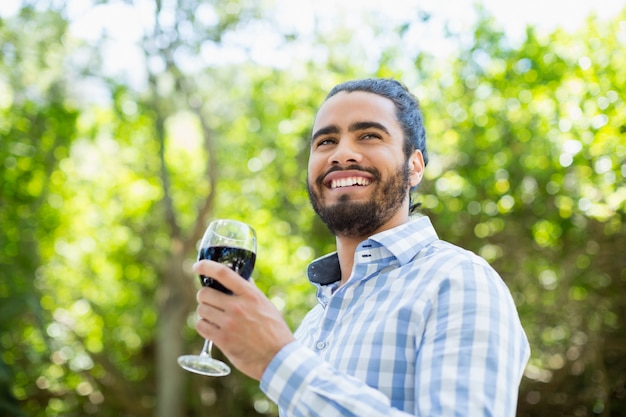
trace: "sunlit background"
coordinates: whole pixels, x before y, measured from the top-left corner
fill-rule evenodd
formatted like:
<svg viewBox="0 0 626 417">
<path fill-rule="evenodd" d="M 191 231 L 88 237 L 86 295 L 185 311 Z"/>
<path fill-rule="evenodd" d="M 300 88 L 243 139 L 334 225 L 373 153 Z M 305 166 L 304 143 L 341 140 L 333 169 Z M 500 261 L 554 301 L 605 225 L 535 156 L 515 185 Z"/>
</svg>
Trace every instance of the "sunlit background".
<svg viewBox="0 0 626 417">
<path fill-rule="evenodd" d="M 469 0 L 427 1 L 399 0 L 388 2 L 377 0 L 266 0 L 258 2 L 273 10 L 262 20 L 246 27 L 246 31 L 237 31 L 228 34 L 219 45 L 207 40 L 198 53 L 182 52 L 175 58 L 182 69 L 192 71 L 199 66 L 219 66 L 251 62 L 283 69 L 297 68 L 300 63 L 312 60 L 326 60 L 328 52 L 324 47 L 310 48 L 306 46 L 317 36 L 340 31 L 350 32 L 351 42 L 367 46 L 362 61 L 375 67 L 378 55 L 388 46 L 400 41 L 395 33 L 376 34 L 372 24 L 392 26 L 401 24 L 408 16 L 423 20 L 424 24 L 412 27 L 402 40 L 403 48 L 442 56 L 451 55 L 472 42 L 472 29 L 477 20 L 475 5 L 481 5 L 492 15 L 498 28 L 504 31 L 512 44 L 519 44 L 523 39 L 528 24 L 545 33 L 561 28 L 570 32 L 582 27 L 586 19 L 592 14 L 604 19 L 618 15 L 625 3 L 619 0 L 528 0 L 523 2 L 495 0 L 473 1 Z M 90 0 L 70 0 L 57 3 L 65 6 L 72 36 L 94 43 L 100 42 L 105 34 L 106 42 L 99 43 L 103 57 L 103 70 L 106 75 L 124 77 L 135 88 L 145 87 L 146 79 L 145 66 L 158 67 L 164 64 L 158 60 L 145 63 L 138 43 L 142 36 L 154 30 L 155 1 L 143 0 L 130 2 L 110 1 L 94 6 Z M 220 19 L 209 1 L 197 7 L 195 16 L 202 24 L 213 25 Z M 18 0 L 4 0 L 0 5 L 0 16 L 9 17 L 17 13 L 22 2 Z M 168 2 L 163 2 L 164 6 L 158 22 L 164 26 L 173 25 L 177 22 L 173 10 L 167 10 Z M 457 33 L 467 32 L 466 45 L 445 38 L 446 31 Z M 223 6 L 227 12 L 237 16 L 245 2 L 231 2 Z M 285 47 L 282 37 L 287 33 L 297 34 L 299 41 Z M 177 29 L 183 37 L 194 28 L 184 25 Z M 44 11 L 53 1 L 45 1 L 34 5 Z M 399 70 L 409 68 L 412 64 L 409 54 Z M 88 90 L 91 98 L 102 98 L 108 95 Z"/>
</svg>

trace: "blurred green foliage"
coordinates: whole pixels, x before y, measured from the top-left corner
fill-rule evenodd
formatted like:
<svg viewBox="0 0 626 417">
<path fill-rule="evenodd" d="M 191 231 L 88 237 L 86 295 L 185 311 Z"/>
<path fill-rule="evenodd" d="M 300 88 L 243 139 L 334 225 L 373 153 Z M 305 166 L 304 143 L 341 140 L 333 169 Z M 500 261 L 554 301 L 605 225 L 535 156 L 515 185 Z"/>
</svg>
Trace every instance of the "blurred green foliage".
<svg viewBox="0 0 626 417">
<path fill-rule="evenodd" d="M 367 47 L 354 45 L 343 31 L 313 42 L 328 52 L 322 60 L 299 63 L 289 70 L 245 64 L 184 69 L 175 57 L 184 49 L 191 55 L 268 16 L 244 3 L 206 2 L 217 18 L 205 23 L 195 15 L 196 1 L 180 1 L 170 25 L 155 12 L 155 29 L 138 44 L 145 58 L 146 85 L 139 88 L 126 80 L 105 75 L 98 49 L 70 37 L 64 12 L 25 6 L 16 17 L 0 19 L 0 327 L 0 414 L 14 416 L 275 415 L 276 411 L 252 381 L 237 372 L 227 378 L 213 379 L 187 374 L 175 365 L 175 354 L 199 350 L 202 341 L 193 330 L 196 279 L 190 272 L 199 233 L 212 217 L 232 217 L 251 223 L 259 234 L 259 256 L 253 278 L 283 312 L 293 329 L 316 300 L 304 273 L 308 261 L 333 249 L 334 240 L 310 209 L 305 187 L 309 131 L 316 109 L 331 86 L 346 79 L 373 75 L 404 79 L 421 100 L 426 119 L 431 162 L 417 196 L 442 237 L 478 253 L 494 265 L 511 289 L 534 350 L 520 392 L 518 416 L 623 416 L 626 412 L 626 234 L 624 223 L 626 200 L 626 10 L 607 23 L 590 18 L 583 31 L 542 34 L 529 27 L 524 43 L 513 47 L 484 11 L 470 42 L 458 35 L 461 54 L 445 60 L 415 51 L 411 69 L 394 69 L 408 52 L 392 45 L 366 66 L 358 56 Z M 393 30 L 400 46 L 411 26 L 425 23 L 419 15 L 397 28 L 378 28 L 381 32 Z M 105 92 L 106 100 L 84 100 L 92 82 Z M 285 34 L 285 46 L 297 41 L 297 36 Z"/>
</svg>

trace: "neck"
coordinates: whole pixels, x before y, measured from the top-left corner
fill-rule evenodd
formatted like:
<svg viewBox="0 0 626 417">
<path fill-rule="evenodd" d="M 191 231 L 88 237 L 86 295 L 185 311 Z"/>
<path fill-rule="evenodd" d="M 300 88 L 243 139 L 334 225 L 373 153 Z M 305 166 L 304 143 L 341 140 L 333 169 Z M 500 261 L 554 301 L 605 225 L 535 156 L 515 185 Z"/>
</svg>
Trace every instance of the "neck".
<svg viewBox="0 0 626 417">
<path fill-rule="evenodd" d="M 344 285 L 350 277 L 354 263 L 354 256 L 357 246 L 365 239 L 358 238 L 358 239 L 342 237 L 337 237 L 336 239 L 337 253 L 338 255 L 341 273 L 341 285 Z"/>
</svg>

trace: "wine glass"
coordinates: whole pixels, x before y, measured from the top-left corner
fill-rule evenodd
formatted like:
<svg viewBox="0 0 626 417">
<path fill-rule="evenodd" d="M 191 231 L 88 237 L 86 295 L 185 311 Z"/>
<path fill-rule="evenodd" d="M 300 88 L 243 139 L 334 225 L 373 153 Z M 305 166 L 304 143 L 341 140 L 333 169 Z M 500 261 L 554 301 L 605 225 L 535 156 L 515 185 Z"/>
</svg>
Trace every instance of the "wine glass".
<svg viewBox="0 0 626 417">
<path fill-rule="evenodd" d="M 249 279 L 254 267 L 256 256 L 256 234 L 253 228 L 245 223 L 233 220 L 219 219 L 211 222 L 205 232 L 199 248 L 198 260 L 208 259 L 228 265 L 232 269 L 245 279 Z M 178 357 L 178 364 L 186 370 L 203 375 L 212 376 L 222 376 L 230 374 L 230 367 L 224 363 L 211 357 L 212 341 L 206 339 L 200 355 L 185 355 Z M 200 275 L 201 285 L 213 288 L 228 294 L 233 293 L 211 277 Z"/>
</svg>

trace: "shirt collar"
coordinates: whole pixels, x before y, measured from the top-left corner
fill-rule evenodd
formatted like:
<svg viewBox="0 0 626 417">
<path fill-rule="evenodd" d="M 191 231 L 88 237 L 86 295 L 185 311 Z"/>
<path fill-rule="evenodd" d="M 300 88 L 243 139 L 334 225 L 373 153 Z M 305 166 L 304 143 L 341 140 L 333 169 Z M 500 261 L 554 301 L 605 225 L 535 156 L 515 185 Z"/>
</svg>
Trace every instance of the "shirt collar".
<svg viewBox="0 0 626 417">
<path fill-rule="evenodd" d="M 438 238 L 429 218 L 425 216 L 421 216 L 412 219 L 408 222 L 396 227 L 371 236 L 368 240 L 373 241 L 386 248 L 398 261 L 402 265 L 408 263 L 420 251 Z M 313 284 L 322 285 L 328 285 L 341 280 L 341 274 L 338 256 L 336 251 L 323 256 L 313 261 L 308 267 L 307 273 L 309 279 Z M 360 243 L 360 246 L 368 241 Z"/>
</svg>

